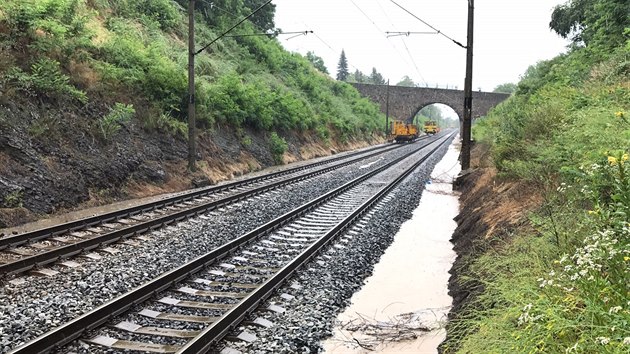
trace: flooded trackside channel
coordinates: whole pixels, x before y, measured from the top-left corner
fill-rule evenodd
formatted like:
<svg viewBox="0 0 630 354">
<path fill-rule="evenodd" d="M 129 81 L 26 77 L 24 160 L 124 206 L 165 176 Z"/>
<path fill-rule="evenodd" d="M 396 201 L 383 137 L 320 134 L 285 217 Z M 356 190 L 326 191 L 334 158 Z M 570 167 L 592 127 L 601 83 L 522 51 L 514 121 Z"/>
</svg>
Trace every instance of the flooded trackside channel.
<svg viewBox="0 0 630 354">
<path fill-rule="evenodd" d="M 351 297 L 351 305 L 336 318 L 338 322 L 332 336 L 323 343 L 326 354 L 379 352 L 384 353 L 437 353 L 437 347 L 446 335 L 442 328 L 453 299 L 448 294 L 449 271 L 456 256 L 449 240 L 457 225 L 453 219 L 459 212 L 458 194 L 452 191 L 452 181 L 460 171 L 458 143 L 459 139 L 455 138 L 447 153 L 434 169 L 411 219 L 402 224 L 392 243 L 375 266 L 372 276 L 365 280 L 365 285 Z"/>
</svg>

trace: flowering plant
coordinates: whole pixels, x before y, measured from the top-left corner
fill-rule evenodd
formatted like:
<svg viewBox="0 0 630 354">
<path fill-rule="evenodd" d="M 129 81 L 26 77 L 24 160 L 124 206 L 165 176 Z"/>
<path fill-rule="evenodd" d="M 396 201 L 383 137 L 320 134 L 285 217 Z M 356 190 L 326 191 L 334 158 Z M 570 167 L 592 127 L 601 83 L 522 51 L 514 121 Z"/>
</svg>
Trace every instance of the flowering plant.
<svg viewBox="0 0 630 354">
<path fill-rule="evenodd" d="M 613 352 L 630 350 L 630 288 L 628 282 L 630 277 L 630 183 L 628 153 L 624 152 L 605 153 L 605 161 L 590 166 L 589 176 L 590 186 L 584 186 L 594 198 L 594 208 L 588 213 L 593 225 L 593 232 L 586 236 L 572 254 L 564 254 L 560 259 L 553 262 L 553 268 L 546 277 L 538 279 L 542 298 L 545 304 L 552 304 L 552 308 L 537 316 L 531 316 L 534 311 L 542 312 L 535 305 L 529 304 L 523 308 L 523 312 L 518 320 L 518 325 L 529 331 L 549 330 L 562 321 L 563 326 L 571 328 L 571 334 L 561 331 L 566 336 L 571 336 L 574 344 L 564 349 L 568 352 Z"/>
</svg>

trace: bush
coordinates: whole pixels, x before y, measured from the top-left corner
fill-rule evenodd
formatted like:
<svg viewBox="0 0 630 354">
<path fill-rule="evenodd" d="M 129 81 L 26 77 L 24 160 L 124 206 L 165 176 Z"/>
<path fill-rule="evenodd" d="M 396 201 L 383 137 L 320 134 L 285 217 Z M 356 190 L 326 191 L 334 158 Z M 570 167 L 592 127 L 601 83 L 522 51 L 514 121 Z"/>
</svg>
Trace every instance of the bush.
<svg viewBox="0 0 630 354">
<path fill-rule="evenodd" d="M 31 73 L 26 73 L 17 67 L 15 67 L 9 70 L 8 75 L 9 81 L 15 83 L 19 89 L 32 94 L 38 94 L 54 98 L 62 98 L 69 97 L 83 103 L 87 102 L 87 96 L 83 91 L 79 90 L 69 83 L 69 77 L 63 74 L 61 71 L 59 62 L 44 57 L 40 59 L 31 66 Z"/>
<path fill-rule="evenodd" d="M 7 208 L 21 208 L 23 205 L 23 191 L 21 190 L 16 190 L 12 192 L 11 192 L 4 197 L 4 200 L 2 204 L 2 207 Z"/>
<path fill-rule="evenodd" d="M 148 117 L 143 117 L 145 127 L 152 129 L 154 129 L 171 134 L 171 135 L 178 136 L 186 140 L 188 139 L 188 124 L 177 119 L 172 116 L 168 113 L 161 112 L 163 113 L 155 114 L 149 113 Z"/>
<path fill-rule="evenodd" d="M 11 37 L 15 39 L 24 38 L 26 41 L 15 41 L 21 45 L 26 43 L 28 48 L 51 56 L 63 61 L 82 55 L 83 51 L 92 48 L 90 40 L 92 35 L 85 26 L 89 17 L 78 13 L 83 4 L 78 0 L 59 0 L 25 1 L 10 1 L 2 7 L 6 14 L 6 20 L 11 30 Z"/>
<path fill-rule="evenodd" d="M 167 30 L 175 28 L 179 23 L 182 16 L 180 15 L 175 7 L 172 0 L 130 0 L 134 8 L 137 13 L 142 14 L 150 19 L 159 23 L 161 28 Z"/>
<path fill-rule="evenodd" d="M 104 140 L 109 140 L 114 134 L 120 130 L 122 124 L 130 121 L 134 114 L 135 114 L 135 110 L 132 105 L 128 105 L 120 103 L 116 103 L 115 105 L 106 116 L 102 117 L 99 121 L 99 127 L 101 135 Z"/>
<path fill-rule="evenodd" d="M 283 164 L 283 154 L 287 151 L 288 145 L 284 138 L 280 137 L 276 132 L 272 132 L 269 139 L 270 149 L 271 153 L 276 164 Z"/>
</svg>

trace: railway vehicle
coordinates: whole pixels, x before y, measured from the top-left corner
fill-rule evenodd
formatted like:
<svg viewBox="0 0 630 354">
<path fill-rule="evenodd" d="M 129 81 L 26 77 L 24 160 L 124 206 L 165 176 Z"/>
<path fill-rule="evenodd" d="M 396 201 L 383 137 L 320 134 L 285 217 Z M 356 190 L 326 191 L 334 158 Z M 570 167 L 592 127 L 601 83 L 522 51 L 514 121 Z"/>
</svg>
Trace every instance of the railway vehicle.
<svg viewBox="0 0 630 354">
<path fill-rule="evenodd" d="M 424 126 L 424 131 L 428 136 L 428 134 L 432 134 L 432 135 L 440 132 L 440 127 L 437 125 L 436 121 L 428 120 L 430 121 L 425 121 Z"/>
<path fill-rule="evenodd" d="M 416 139 L 419 134 L 419 130 L 417 125 L 400 121 L 392 121 L 390 130 L 391 134 L 390 139 L 396 142 L 410 142 Z"/>
</svg>

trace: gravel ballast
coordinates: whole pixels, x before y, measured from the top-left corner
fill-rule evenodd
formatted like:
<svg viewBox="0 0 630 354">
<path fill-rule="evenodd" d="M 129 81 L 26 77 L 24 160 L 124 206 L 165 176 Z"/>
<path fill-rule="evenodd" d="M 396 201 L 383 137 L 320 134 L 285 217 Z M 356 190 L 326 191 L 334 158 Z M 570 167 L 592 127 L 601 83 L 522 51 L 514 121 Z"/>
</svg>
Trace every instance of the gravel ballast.
<svg viewBox="0 0 630 354">
<path fill-rule="evenodd" d="M 437 153 L 399 185 L 394 192 L 384 199 L 353 228 L 341 238 L 348 242 L 333 242 L 323 254 L 319 255 L 274 295 L 268 301 L 266 305 L 273 304 L 281 306 L 285 309 L 284 313 L 257 311 L 252 314 L 250 319 L 262 317 L 273 322 L 274 326 L 267 328 L 248 326 L 241 326 L 232 335 L 244 330 L 257 335 L 257 340 L 251 343 L 239 342 L 223 342 L 220 347 L 235 349 L 245 353 L 317 353 L 322 351 L 321 341 L 332 334 L 337 316 L 348 306 L 351 296 L 362 287 L 364 280 L 371 275 L 373 267 L 392 242 L 402 223 L 411 218 L 413 211 L 419 203 L 424 186 L 434 167 L 447 151 L 449 145 L 444 145 Z M 296 297 L 291 300 L 287 300 L 279 296 L 283 292 Z M 343 249 L 336 247 L 341 244 Z"/>
<path fill-rule="evenodd" d="M 372 158 L 376 163 L 362 162 L 310 179 L 210 213 L 146 235 L 136 240 L 138 245 L 119 243 L 109 246 L 117 253 L 109 254 L 99 250 L 102 260 L 75 258 L 82 265 L 77 268 L 64 268 L 58 265 L 51 267 L 61 272 L 53 277 L 23 276 L 13 280 L 24 280 L 22 284 L 4 282 L 0 291 L 0 353 L 4 353 L 37 336 L 88 311 L 105 302 L 124 293 L 164 272 L 172 269 L 295 208 L 310 199 L 361 175 L 383 163 L 382 157 Z M 399 156 L 409 149 L 405 147 L 392 153 Z"/>
</svg>

